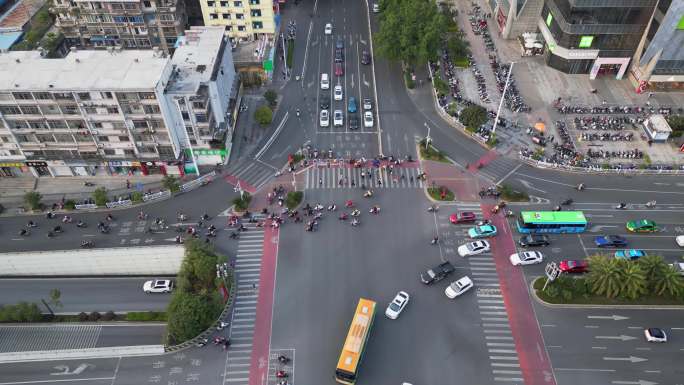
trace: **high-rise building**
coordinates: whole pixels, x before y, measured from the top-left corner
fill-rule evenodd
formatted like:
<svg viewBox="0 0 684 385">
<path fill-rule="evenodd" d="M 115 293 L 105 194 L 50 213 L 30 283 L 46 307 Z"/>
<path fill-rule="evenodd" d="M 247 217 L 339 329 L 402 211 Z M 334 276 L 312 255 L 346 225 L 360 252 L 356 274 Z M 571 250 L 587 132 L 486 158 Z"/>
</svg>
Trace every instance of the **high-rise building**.
<svg viewBox="0 0 684 385">
<path fill-rule="evenodd" d="M 654 12 L 649 25 L 641 40 L 633 58 L 629 78 L 636 88 L 637 92 L 664 91 L 684 91 L 684 0 L 660 0 Z"/>
<path fill-rule="evenodd" d="M 184 0 L 135 0 L 131 1 L 111 0 L 92 1 L 88 0 L 54 0 L 51 11 L 56 15 L 56 25 L 64 35 L 68 46 L 75 46 L 81 48 L 103 48 L 113 46 L 120 46 L 127 49 L 147 49 L 157 46 L 167 53 L 172 52 L 177 38 L 186 27 L 187 17 L 185 11 Z"/>
<path fill-rule="evenodd" d="M 264 36 L 269 38 L 273 36 L 276 28 L 274 14 L 274 8 L 278 5 L 272 0 L 199 0 L 203 15 L 204 25 L 209 26 L 224 26 L 228 36 L 236 40 L 256 40 L 260 39 Z"/>
<path fill-rule="evenodd" d="M 657 0 L 546 0 L 538 25 L 546 44 L 545 57 L 547 65 L 566 73 L 577 74 L 589 74 L 591 79 L 604 75 L 611 76 L 618 79 L 622 78 L 636 49 L 650 19 Z"/>
<path fill-rule="evenodd" d="M 518 37 L 525 33 L 532 33 L 536 31 L 539 18 L 544 0 L 489 0 L 488 3 L 490 7 L 496 27 L 503 38 L 508 39 L 513 39 Z"/>
<path fill-rule="evenodd" d="M 29 172 L 35 176 L 92 175 L 105 172 L 109 174 L 180 174 L 185 172 L 188 162 L 214 164 L 224 154 L 232 125 L 231 111 L 234 107 L 235 71 L 223 28 L 196 27 L 186 32 L 189 36 L 179 46 L 173 59 L 159 50 L 127 50 L 117 49 L 80 51 L 73 49 L 65 58 L 51 59 L 42 57 L 38 51 L 14 51 L 0 54 L 0 164 L 4 164 L 3 175 L 19 175 Z M 198 150 L 194 158 L 189 158 L 191 146 Z"/>
</svg>

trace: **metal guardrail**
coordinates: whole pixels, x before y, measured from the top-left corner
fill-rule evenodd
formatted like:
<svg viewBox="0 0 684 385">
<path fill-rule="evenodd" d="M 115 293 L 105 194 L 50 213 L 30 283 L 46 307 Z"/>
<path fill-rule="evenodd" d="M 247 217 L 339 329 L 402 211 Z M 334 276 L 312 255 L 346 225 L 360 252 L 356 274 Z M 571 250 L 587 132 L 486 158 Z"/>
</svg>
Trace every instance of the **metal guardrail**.
<svg viewBox="0 0 684 385">
<path fill-rule="evenodd" d="M 207 183 L 211 182 L 216 175 L 215 171 L 206 174 L 196 179 L 186 183 L 180 186 L 181 192 L 186 192 L 190 191 Z"/>
<path fill-rule="evenodd" d="M 147 194 L 143 196 L 143 201 L 146 202 L 153 201 L 159 199 L 167 198 L 171 196 L 171 191 L 169 190 L 165 190 L 155 193 L 151 194 Z"/>
<path fill-rule="evenodd" d="M 584 173 L 609 174 L 620 174 L 643 175 L 684 175 L 684 170 L 661 170 L 639 169 L 606 169 L 599 167 L 593 168 L 572 166 L 555 163 L 550 163 L 520 155 L 519 159 L 527 164 L 538 168 L 562 170 L 567 172 Z"/>
<path fill-rule="evenodd" d="M 131 206 L 132 204 L 132 200 L 120 200 L 122 201 L 118 201 L 108 202 L 106 203 L 106 207 L 111 209 L 112 208 L 124 207 Z"/>
<path fill-rule="evenodd" d="M 75 209 L 77 210 L 90 209 L 96 209 L 98 205 L 94 204 L 81 204 L 79 205 L 75 205 Z"/>
</svg>

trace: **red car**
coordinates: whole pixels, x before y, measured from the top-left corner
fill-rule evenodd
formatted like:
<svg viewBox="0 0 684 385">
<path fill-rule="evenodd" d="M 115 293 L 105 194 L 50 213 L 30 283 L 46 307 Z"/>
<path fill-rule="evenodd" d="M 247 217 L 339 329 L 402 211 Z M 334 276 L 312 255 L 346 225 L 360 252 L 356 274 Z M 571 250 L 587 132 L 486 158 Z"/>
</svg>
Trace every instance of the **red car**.
<svg viewBox="0 0 684 385">
<path fill-rule="evenodd" d="M 475 213 L 471 212 L 461 212 L 457 213 L 454 213 L 450 215 L 449 219 L 452 224 L 471 223 L 475 221 L 476 219 Z"/>
<path fill-rule="evenodd" d="M 589 269 L 589 263 L 585 260 L 564 260 L 559 263 L 559 268 L 562 273 L 575 274 L 586 273 Z"/>
<path fill-rule="evenodd" d="M 344 69 L 342 63 L 335 63 L 335 75 L 338 76 L 343 76 L 344 74 Z"/>
</svg>

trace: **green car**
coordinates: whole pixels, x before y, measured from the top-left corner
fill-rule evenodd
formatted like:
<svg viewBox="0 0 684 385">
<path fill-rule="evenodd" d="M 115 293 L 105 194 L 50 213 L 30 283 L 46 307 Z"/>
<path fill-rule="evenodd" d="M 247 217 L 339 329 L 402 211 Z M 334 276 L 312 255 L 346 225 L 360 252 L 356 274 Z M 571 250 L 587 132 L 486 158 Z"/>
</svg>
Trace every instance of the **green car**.
<svg viewBox="0 0 684 385">
<path fill-rule="evenodd" d="M 655 232 L 659 230 L 655 222 L 645 219 L 641 219 L 643 220 L 630 221 L 626 223 L 626 227 L 628 231 L 633 232 Z"/>
</svg>

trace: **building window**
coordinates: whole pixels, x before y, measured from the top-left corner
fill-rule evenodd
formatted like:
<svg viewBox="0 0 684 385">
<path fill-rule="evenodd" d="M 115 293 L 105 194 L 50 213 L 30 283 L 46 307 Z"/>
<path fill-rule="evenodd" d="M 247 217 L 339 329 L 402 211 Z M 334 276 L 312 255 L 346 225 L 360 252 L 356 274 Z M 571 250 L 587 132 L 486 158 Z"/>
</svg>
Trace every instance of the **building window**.
<svg viewBox="0 0 684 385">
<path fill-rule="evenodd" d="M 31 115 L 35 115 L 40 114 L 40 110 L 35 106 L 20 106 L 20 108 L 23 114 Z"/>
<path fill-rule="evenodd" d="M 15 115 L 22 114 L 22 113 L 18 106 L 0 106 L 0 112 L 4 115 Z"/>
<path fill-rule="evenodd" d="M 95 107 L 84 107 L 85 112 L 88 114 L 97 114 L 97 108 Z"/>
<path fill-rule="evenodd" d="M 124 149 L 124 155 L 130 156 L 134 156 L 135 154 L 134 150 L 128 149 Z"/>
<path fill-rule="evenodd" d="M 231 18 L 229 13 L 222 13 L 222 18 L 225 19 L 229 19 Z"/>
<path fill-rule="evenodd" d="M 228 6 L 228 1 L 220 1 L 220 6 L 223 7 L 228 7 L 229 5 Z"/>
<path fill-rule="evenodd" d="M 207 121 L 207 116 L 204 114 L 195 114 L 195 118 L 198 123 L 206 123 Z"/>
<path fill-rule="evenodd" d="M 253 22 L 252 25 L 253 29 L 263 29 L 263 23 L 259 21 L 255 22 Z"/>
<path fill-rule="evenodd" d="M 118 136 L 119 142 L 129 142 L 129 137 L 127 136 Z"/>
<path fill-rule="evenodd" d="M 70 93 L 54 93 L 53 95 L 55 99 L 60 100 L 74 100 L 74 98 L 72 94 Z"/>
<path fill-rule="evenodd" d="M 218 19 L 218 15 L 214 13 L 210 13 L 210 18 L 211 20 L 215 20 Z"/>
<path fill-rule="evenodd" d="M 82 129 L 86 128 L 85 122 L 81 120 L 71 120 L 67 121 L 69 128 L 74 129 Z"/>
<path fill-rule="evenodd" d="M 241 20 L 245 19 L 244 18 L 244 14 L 240 13 L 238 13 L 234 16 L 236 16 L 236 19 Z"/>
<path fill-rule="evenodd" d="M 215 5 L 215 1 L 208 1 L 207 4 L 208 7 L 214 7 Z"/>
<path fill-rule="evenodd" d="M 111 9 L 114 10 L 122 10 L 123 8 L 123 4 L 118 3 L 115 3 L 111 4 Z"/>
<path fill-rule="evenodd" d="M 35 92 L 34 95 L 35 98 L 41 100 L 50 100 L 52 99 L 52 95 L 50 93 L 46 92 Z"/>
<path fill-rule="evenodd" d="M 99 129 L 103 128 L 103 126 L 101 122 L 93 122 L 92 125 L 94 128 L 98 128 Z"/>
<path fill-rule="evenodd" d="M 33 129 L 46 129 L 47 127 L 46 123 L 42 121 L 29 121 L 29 127 Z"/>
<path fill-rule="evenodd" d="M 32 94 L 29 92 L 14 92 L 13 95 L 15 99 L 20 100 L 32 100 L 33 98 Z"/>
<path fill-rule="evenodd" d="M 51 134 L 36 134 L 36 138 L 38 142 L 44 143 L 47 142 L 55 142 L 55 139 L 53 135 Z"/>
<path fill-rule="evenodd" d="M 148 114 L 158 114 L 160 113 L 160 109 L 158 105 L 144 105 L 143 108 L 145 113 Z"/>
<path fill-rule="evenodd" d="M 260 0 L 250 0 L 250 5 L 258 5 L 260 4 Z"/>
<path fill-rule="evenodd" d="M 233 3 L 235 7 L 242 7 L 242 1 L 234 1 Z"/>
<path fill-rule="evenodd" d="M 18 142 L 23 143 L 31 142 L 33 140 L 27 135 L 16 135 L 16 138 Z"/>
<path fill-rule="evenodd" d="M 171 146 L 158 146 L 158 149 L 157 149 L 160 156 L 165 156 L 170 157 L 175 156 L 173 149 Z"/>
<path fill-rule="evenodd" d="M 154 92 L 139 92 L 138 95 L 140 99 L 155 100 L 156 98 L 156 96 Z"/>
<path fill-rule="evenodd" d="M 150 1 L 145 0 L 144 2 L 143 0 L 143 6 L 146 8 L 151 8 L 152 6 Z"/>
<path fill-rule="evenodd" d="M 86 92 L 82 92 L 77 94 L 80 101 L 81 100 L 91 100 L 91 98 L 90 93 Z"/>
<path fill-rule="evenodd" d="M 114 149 L 104 149 L 103 151 L 105 155 L 116 155 L 116 153 Z"/>
<path fill-rule="evenodd" d="M 68 134 L 55 134 L 54 136 L 56 141 L 58 142 L 67 143 L 73 143 L 74 141 L 74 139 L 72 135 Z"/>
<path fill-rule="evenodd" d="M 67 128 L 66 122 L 63 120 L 48 120 L 47 122 L 50 128 L 53 129 L 63 129 Z"/>
<path fill-rule="evenodd" d="M 251 16 L 254 17 L 261 17 L 262 15 L 261 10 L 257 9 L 258 10 L 252 10 L 251 12 Z"/>
<path fill-rule="evenodd" d="M 124 6 L 125 9 L 130 10 L 137 10 L 138 8 L 137 4 L 125 3 Z"/>
<path fill-rule="evenodd" d="M 114 106 L 110 107 L 107 107 L 107 112 L 110 114 L 118 114 L 119 112 L 119 111 L 118 107 Z"/>
<path fill-rule="evenodd" d="M 142 120 L 132 120 L 134 128 L 140 129 L 144 128 L 148 128 L 148 125 L 146 121 Z"/>
<path fill-rule="evenodd" d="M 101 92 L 101 97 L 104 99 L 112 99 L 113 97 L 112 92 Z"/>
<path fill-rule="evenodd" d="M 106 136 L 99 136 L 97 137 L 98 141 L 103 142 L 109 142 L 109 138 Z"/>
</svg>

